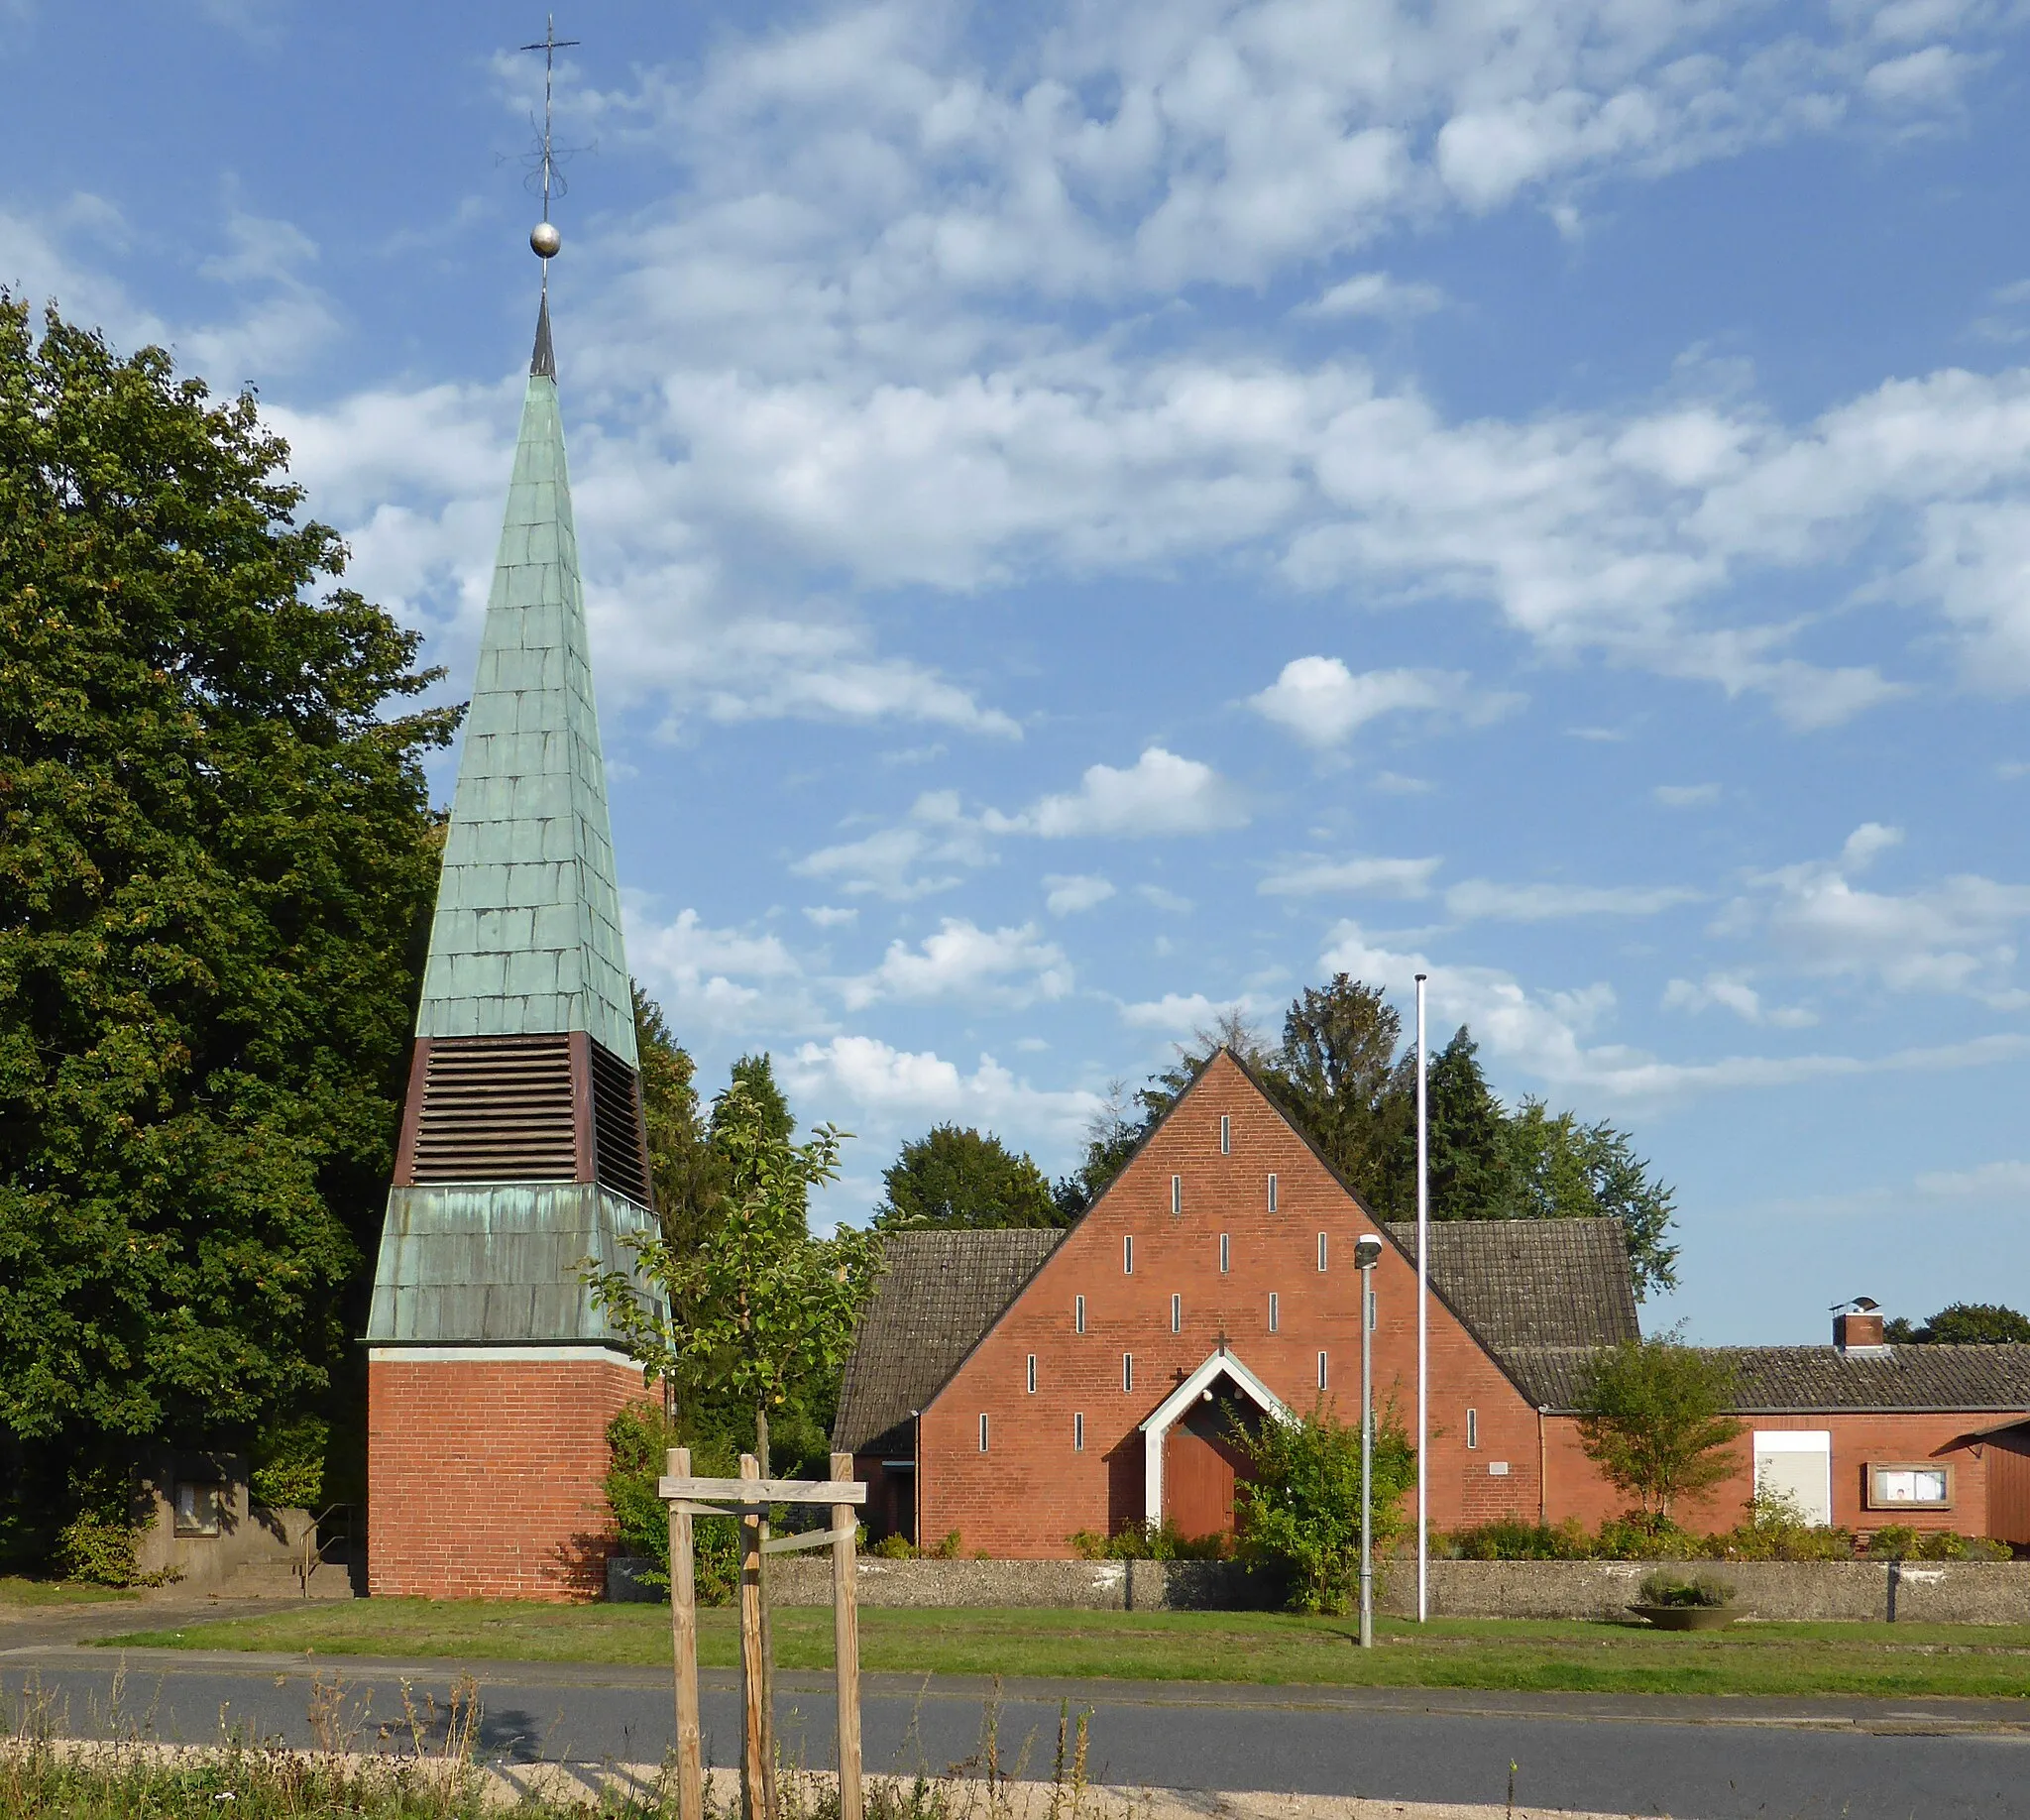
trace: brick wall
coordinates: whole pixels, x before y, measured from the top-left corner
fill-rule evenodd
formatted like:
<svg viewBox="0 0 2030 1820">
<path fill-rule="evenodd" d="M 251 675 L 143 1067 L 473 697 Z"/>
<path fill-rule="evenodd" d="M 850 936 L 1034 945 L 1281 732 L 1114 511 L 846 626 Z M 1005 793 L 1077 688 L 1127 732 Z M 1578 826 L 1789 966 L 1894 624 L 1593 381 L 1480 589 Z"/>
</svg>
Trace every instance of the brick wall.
<svg viewBox="0 0 2030 1820">
<path fill-rule="evenodd" d="M 1085 1219 L 1070 1234 L 922 1416 L 921 1536 L 934 1539 L 958 1529 L 965 1550 L 1021 1559 L 1066 1556 L 1073 1531 L 1107 1532 L 1144 1517 L 1144 1437 L 1137 1426 L 1220 1342 L 1292 1408 L 1307 1412 L 1317 1400 L 1317 1354 L 1327 1354 L 1327 1402 L 1343 1422 L 1358 1422 L 1360 1338 L 1354 1239 L 1379 1228 L 1231 1060 L 1220 1054 Z M 1532 1408 L 1434 1295 L 1430 1303 L 1430 1522 L 1439 1529 L 1538 1511 L 1538 1420 Z M 1385 1237 L 1376 1286 L 1375 1386 L 1378 1407 L 1394 1400 L 1407 1426 L 1415 1419 L 1415 1266 Z M 1477 1411 L 1477 1448 L 1465 1447 L 1467 1409 Z M 1074 1332 L 1074 1297 L 1086 1298 L 1086 1331 Z M 1279 1332 L 1267 1330 L 1268 1296 L 1279 1296 Z M 1085 1448 L 1073 1449 L 1073 1415 L 1084 1414 Z M 1278 1210 L 1267 1210 L 1267 1177 L 1278 1176 Z M 1172 1295 L 1182 1297 L 1182 1330 L 1171 1331 Z M 1026 1391 L 1028 1354 L 1037 1355 L 1037 1392 Z M 1133 1389 L 1123 1388 L 1122 1354 L 1134 1356 Z M 1134 1271 L 1123 1272 L 1123 1239 L 1134 1238 Z M 1230 1119 L 1231 1151 L 1220 1152 L 1220 1116 Z M 1172 1176 L 1181 1178 L 1182 1211 L 1172 1214 Z M 1317 1270 L 1318 1233 L 1326 1233 L 1326 1270 Z M 979 1451 L 980 1415 L 988 1417 L 988 1451 Z M 1227 1234 L 1229 1269 L 1219 1270 L 1220 1234 Z"/>
<path fill-rule="evenodd" d="M 1752 1444 L 1755 1430 L 1821 1430 L 1830 1432 L 1834 1525 L 1866 1534 L 1889 1525 L 1983 1536 L 1987 1529 L 1985 1446 L 1969 1440 L 1969 1432 L 1998 1419 L 1963 1414 L 1859 1413 L 1742 1418 L 1746 1430 L 1733 1447 L 1737 1469 L 1704 1500 L 1674 1513 L 1686 1528 L 1703 1531 L 1731 1529 L 1743 1519 L 1752 1492 Z M 1547 1420 L 1551 1523 L 1575 1516 L 1590 1527 L 1621 1512 L 1630 1501 L 1610 1487 L 1582 1452 L 1576 1421 L 1556 1416 Z M 1955 1477 L 1953 1509 L 1944 1512 L 1872 1511 L 1865 1508 L 1865 1471 L 1870 1463 L 1913 1463 L 1933 1460 L 1952 1464 Z"/>
<path fill-rule="evenodd" d="M 608 1464 L 605 1425 L 624 1404 L 647 1396 L 640 1371 L 600 1357 L 556 1361 L 507 1358 L 497 1361 L 372 1359 L 369 1365 L 369 1586 L 373 1596 L 508 1597 L 561 1600 L 599 1597 L 612 1544 L 612 1521 L 601 1486 Z"/>
</svg>

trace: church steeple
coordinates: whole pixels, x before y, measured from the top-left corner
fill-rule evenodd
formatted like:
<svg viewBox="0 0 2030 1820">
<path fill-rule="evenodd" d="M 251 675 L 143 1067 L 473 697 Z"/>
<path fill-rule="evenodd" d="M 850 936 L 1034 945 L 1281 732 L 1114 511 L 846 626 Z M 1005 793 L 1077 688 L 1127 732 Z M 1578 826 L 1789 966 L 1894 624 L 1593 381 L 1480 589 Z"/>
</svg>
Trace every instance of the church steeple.
<svg viewBox="0 0 2030 1820">
<path fill-rule="evenodd" d="M 631 1069 L 637 1059 L 547 300 L 543 300 L 447 837 L 417 1028 L 424 1039 L 583 1031 Z"/>
</svg>

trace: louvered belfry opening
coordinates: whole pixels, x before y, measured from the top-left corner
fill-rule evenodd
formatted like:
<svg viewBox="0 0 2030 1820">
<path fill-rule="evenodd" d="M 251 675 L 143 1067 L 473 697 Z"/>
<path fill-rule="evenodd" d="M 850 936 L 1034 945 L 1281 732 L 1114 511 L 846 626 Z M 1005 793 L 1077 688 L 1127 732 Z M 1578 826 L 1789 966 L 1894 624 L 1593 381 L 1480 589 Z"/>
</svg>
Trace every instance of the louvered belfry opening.
<svg viewBox="0 0 2030 1820">
<path fill-rule="evenodd" d="M 416 1047 L 395 1183 L 396 1187 L 513 1182 L 599 1183 L 646 1207 L 651 1204 L 636 1072 L 584 1032 L 504 1036 L 423 1038 Z"/>
<path fill-rule="evenodd" d="M 596 1180 L 645 1206 L 651 1204 L 645 1168 L 646 1158 L 636 1073 L 596 1041 L 587 1043 L 590 1061 L 593 1142 Z"/>
</svg>

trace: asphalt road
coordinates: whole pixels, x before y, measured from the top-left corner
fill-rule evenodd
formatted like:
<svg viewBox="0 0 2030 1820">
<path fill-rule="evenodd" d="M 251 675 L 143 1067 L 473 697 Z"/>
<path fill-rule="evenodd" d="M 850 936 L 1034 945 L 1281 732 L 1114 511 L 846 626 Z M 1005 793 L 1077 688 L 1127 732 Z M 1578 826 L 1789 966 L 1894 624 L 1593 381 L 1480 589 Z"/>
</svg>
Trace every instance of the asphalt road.
<svg viewBox="0 0 2030 1820">
<path fill-rule="evenodd" d="M 1845 1820 L 1928 1820 L 1934 1816 L 2030 1814 L 2030 1710 L 2009 1703 L 1714 1700 L 1025 1680 L 1002 1688 L 996 1722 L 1003 1765 L 1048 1777 L 1062 1700 L 1090 1713 L 1091 1780 L 1119 1785 L 1304 1792 L 1442 1802 L 1503 1802 L 1513 1761 L 1519 1801 L 1579 1810 L 1671 1814 L 1677 1820 L 1840 1816 Z M 412 1711 L 430 1736 L 442 1728 L 458 1665 L 150 1651 L 111 1661 L 103 1649 L 29 1644 L 0 1651 L 0 1682 L 12 1724 L 32 1705 L 71 1735 L 146 1735 L 182 1743 L 217 1739 L 222 1727 L 244 1737 L 309 1746 L 319 1676 L 325 1705 L 359 1748 L 406 1748 Z M 668 1679 L 641 1670 L 516 1663 L 469 1665 L 480 1691 L 479 1751 L 492 1759 L 592 1763 L 660 1761 L 673 1733 Z M 976 1681 L 867 1676 L 862 1718 L 869 1768 L 943 1770 L 977 1755 L 988 1690 Z M 829 1681 L 785 1674 L 777 1698 L 785 1756 L 827 1767 L 833 1736 Z M 732 1764 L 737 1742 L 736 1682 L 729 1673 L 706 1671 L 703 1712 L 712 1762 Z"/>
</svg>

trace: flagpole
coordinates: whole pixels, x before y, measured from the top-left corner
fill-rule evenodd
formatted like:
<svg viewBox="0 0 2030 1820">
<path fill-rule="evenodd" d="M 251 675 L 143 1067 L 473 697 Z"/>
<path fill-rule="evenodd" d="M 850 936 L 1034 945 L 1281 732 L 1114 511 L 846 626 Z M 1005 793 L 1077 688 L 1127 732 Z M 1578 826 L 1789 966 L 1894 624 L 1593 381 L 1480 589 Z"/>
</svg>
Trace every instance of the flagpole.
<svg viewBox="0 0 2030 1820">
<path fill-rule="evenodd" d="M 1427 1404 L 1428 1382 L 1427 1312 L 1428 1277 L 1428 1185 L 1425 973 L 1415 974 L 1416 1104 L 1417 1358 L 1417 1619 L 1420 1624 L 1427 1621 L 1428 1520 L 1427 1497 Z"/>
</svg>

